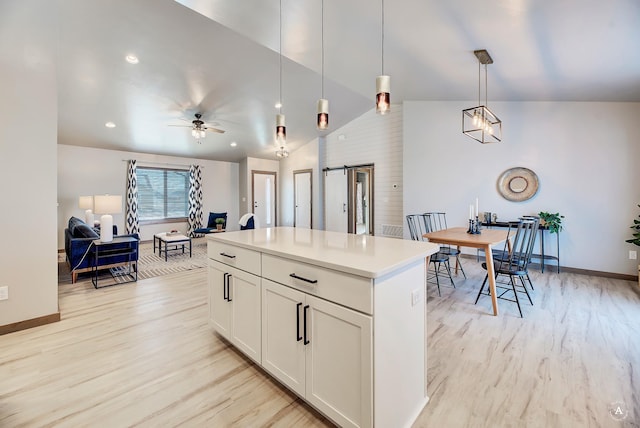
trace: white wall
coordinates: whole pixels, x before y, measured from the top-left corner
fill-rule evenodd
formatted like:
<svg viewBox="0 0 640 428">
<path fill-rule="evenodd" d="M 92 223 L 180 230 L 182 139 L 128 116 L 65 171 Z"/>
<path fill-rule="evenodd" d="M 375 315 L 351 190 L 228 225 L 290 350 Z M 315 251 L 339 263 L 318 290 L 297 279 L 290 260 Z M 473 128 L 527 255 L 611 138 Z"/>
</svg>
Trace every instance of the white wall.
<svg viewBox="0 0 640 428">
<path fill-rule="evenodd" d="M 630 235 L 630 226 L 639 213 L 640 193 L 640 174 L 638 166 L 640 155 L 640 103 L 506 102 L 492 102 L 489 107 L 503 120 L 503 143 L 482 145 L 461 133 L 461 110 L 473 106 L 474 102 L 416 102 L 404 102 L 404 214 L 440 210 L 448 212 L 449 225 L 466 225 L 469 205 L 478 197 L 480 201 L 479 211 L 495 211 L 501 220 L 514 219 L 521 215 L 537 213 L 541 211 L 558 212 L 564 215 L 565 230 L 561 234 L 561 265 L 606 272 L 636 275 L 638 260 L 628 260 L 628 250 L 638 248 L 624 242 Z M 531 169 L 538 175 L 540 182 L 538 194 L 525 202 L 509 202 L 499 195 L 496 184 L 501 173 L 509 168 L 519 166 Z"/>
<path fill-rule="evenodd" d="M 84 210 L 78 209 L 78 197 L 82 195 L 109 194 L 120 194 L 126 200 L 126 185 L 127 163 L 123 160 L 136 159 L 139 166 L 159 166 L 176 167 L 183 166 L 187 170 L 190 164 L 197 164 L 202 167 L 203 189 L 203 221 L 206 225 L 209 212 L 228 212 L 228 230 L 238 230 L 238 167 L 237 163 L 185 158 L 79 147 L 66 145 L 58 145 L 58 189 L 59 215 L 57 228 L 58 232 L 58 248 L 64 249 L 64 231 L 71 215 L 84 219 Z M 186 232 L 187 222 L 141 225 L 141 240 L 151 240 L 154 233 L 175 229 Z M 123 205 L 123 213 L 113 215 L 119 234 L 125 234 L 125 214 Z"/>
<path fill-rule="evenodd" d="M 0 179 L 2 183 L 2 204 L 0 219 L 3 229 L 0 251 L 0 286 L 9 286 L 9 300 L 0 301 L 0 326 L 58 313 L 56 241 L 56 163 L 57 125 L 56 59 L 57 22 L 54 2 L 24 0 L 19 2 L 0 2 L 0 103 L 0 157 L 2 164 Z M 16 24 L 30 21 L 33 25 L 25 27 Z"/>
<path fill-rule="evenodd" d="M 323 220 L 322 201 L 322 174 L 319 162 L 320 156 L 320 139 L 316 139 L 292 152 L 289 157 L 280 161 L 280 218 L 280 225 L 285 226 L 293 226 L 294 220 L 294 189 L 293 172 L 299 170 L 312 169 L 312 226 L 315 230 L 324 228 Z"/>
<path fill-rule="evenodd" d="M 327 135 L 323 163 L 327 167 L 339 167 L 339 166 L 371 163 L 375 164 L 374 173 L 374 235 L 382 235 L 382 224 L 402 227 L 403 221 L 403 200 L 402 177 L 403 165 L 402 132 L 403 110 L 402 105 L 393 105 L 390 113 L 386 115 L 377 115 L 373 109 L 351 122 Z M 340 140 L 340 135 L 344 135 L 344 140 Z"/>
</svg>

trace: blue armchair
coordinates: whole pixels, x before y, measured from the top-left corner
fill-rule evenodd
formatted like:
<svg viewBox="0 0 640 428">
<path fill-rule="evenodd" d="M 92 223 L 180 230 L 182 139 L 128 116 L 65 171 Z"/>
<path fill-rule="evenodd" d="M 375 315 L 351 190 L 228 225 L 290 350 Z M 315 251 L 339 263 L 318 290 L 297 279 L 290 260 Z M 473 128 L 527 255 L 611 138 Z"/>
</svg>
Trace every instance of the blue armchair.
<svg viewBox="0 0 640 428">
<path fill-rule="evenodd" d="M 224 219 L 224 222 L 222 228 L 226 230 L 227 216 L 227 212 L 221 213 L 210 212 L 207 224 L 207 227 L 199 228 L 194 231 L 194 233 L 199 234 L 205 234 L 212 233 L 212 231 L 216 229 L 216 219 L 220 218 Z"/>
</svg>

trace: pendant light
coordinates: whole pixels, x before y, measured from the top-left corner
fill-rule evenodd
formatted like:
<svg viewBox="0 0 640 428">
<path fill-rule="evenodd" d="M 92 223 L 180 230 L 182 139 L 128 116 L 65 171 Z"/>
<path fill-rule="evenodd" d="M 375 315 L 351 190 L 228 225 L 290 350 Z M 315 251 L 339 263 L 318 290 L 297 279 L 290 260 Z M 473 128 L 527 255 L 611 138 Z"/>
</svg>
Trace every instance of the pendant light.
<svg viewBox="0 0 640 428">
<path fill-rule="evenodd" d="M 276 142 L 280 148 L 280 150 L 276 152 L 276 156 L 281 150 L 285 150 L 284 147 L 286 143 L 286 133 L 285 116 L 282 112 L 282 41 L 282 0 L 280 0 L 279 3 L 279 52 L 279 92 L 278 113 L 276 116 Z"/>
<path fill-rule="evenodd" d="M 488 107 L 487 65 L 494 63 L 487 50 L 476 50 L 474 53 L 478 60 L 478 106 L 462 110 L 462 130 L 464 134 L 483 144 L 500 142 L 502 138 L 502 122 Z M 481 102 L 481 65 L 484 65 L 485 79 L 485 101 L 483 105 Z"/>
<path fill-rule="evenodd" d="M 381 44 L 381 54 L 382 71 L 381 75 L 376 78 L 376 113 L 383 115 L 390 111 L 391 104 L 390 103 L 390 76 L 384 74 L 384 0 L 381 0 L 381 17 L 382 15 L 381 24 L 382 31 Z"/>
<path fill-rule="evenodd" d="M 328 128 L 329 122 L 329 104 L 328 100 L 324 98 L 324 0 L 322 0 L 321 5 L 321 77 L 321 99 L 319 99 L 317 106 L 317 128 L 320 130 L 324 130 Z"/>
</svg>

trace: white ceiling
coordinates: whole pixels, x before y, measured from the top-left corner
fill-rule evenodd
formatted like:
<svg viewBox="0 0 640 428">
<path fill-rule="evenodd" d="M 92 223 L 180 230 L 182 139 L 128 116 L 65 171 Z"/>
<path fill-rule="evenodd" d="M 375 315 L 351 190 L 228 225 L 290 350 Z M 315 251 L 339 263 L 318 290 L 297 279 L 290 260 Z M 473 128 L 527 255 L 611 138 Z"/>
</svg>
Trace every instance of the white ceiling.
<svg viewBox="0 0 640 428">
<path fill-rule="evenodd" d="M 59 16 L 58 88 L 59 92 L 59 142 L 65 144 L 220 160 L 237 161 L 247 156 L 275 158 L 274 129 L 279 87 L 279 0 L 58 0 Z M 486 0 L 474 3 L 468 0 L 386 0 L 385 5 L 384 71 L 392 78 L 392 103 L 408 100 L 476 100 L 478 89 L 478 63 L 472 51 L 487 48 L 495 63 L 488 66 L 489 101 L 640 101 L 640 4 L 639 0 Z M 324 0 L 325 98 L 330 99 L 330 132 L 374 107 L 375 77 L 381 73 L 381 2 L 368 0 Z M 291 151 L 322 134 L 315 127 L 316 103 L 321 91 L 321 0 L 282 0 L 283 110 L 287 120 L 288 147 Z M 206 121 L 226 130 L 226 134 L 210 134 L 198 145 L 187 128 L 169 127 L 200 111 Z M 140 64 L 130 65 L 123 58 L 128 54 L 138 55 Z M 114 129 L 104 127 L 106 121 L 117 123 Z"/>
</svg>

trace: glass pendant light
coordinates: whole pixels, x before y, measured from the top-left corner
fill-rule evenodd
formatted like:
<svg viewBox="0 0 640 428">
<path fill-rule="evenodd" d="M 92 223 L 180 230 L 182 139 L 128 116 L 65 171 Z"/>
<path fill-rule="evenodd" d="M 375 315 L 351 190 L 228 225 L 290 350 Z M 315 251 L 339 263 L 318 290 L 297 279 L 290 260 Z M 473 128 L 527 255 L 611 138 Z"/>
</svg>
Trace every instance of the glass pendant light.
<svg viewBox="0 0 640 428">
<path fill-rule="evenodd" d="M 321 73 L 322 77 L 321 84 L 321 98 L 317 104 L 317 128 L 320 130 L 324 130 L 328 128 L 329 124 L 329 104 L 328 100 L 324 98 L 324 0 L 322 0 L 321 7 L 321 54 Z"/>
<path fill-rule="evenodd" d="M 384 0 L 382 0 L 382 8 L 381 6 L 382 14 L 382 34 L 381 53 L 382 71 L 381 75 L 376 78 L 376 113 L 383 115 L 390 111 L 391 104 L 390 103 L 390 76 L 384 74 Z"/>
<path fill-rule="evenodd" d="M 284 146 L 286 143 L 286 132 L 285 117 L 282 113 L 282 0 L 280 0 L 279 5 L 280 9 L 279 28 L 279 97 L 278 108 L 279 112 L 276 116 L 276 142 L 280 148 L 276 153 L 277 157 L 283 157 L 277 154 L 282 150 L 284 150 Z"/>
</svg>

